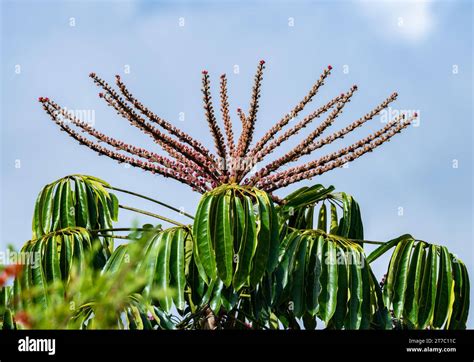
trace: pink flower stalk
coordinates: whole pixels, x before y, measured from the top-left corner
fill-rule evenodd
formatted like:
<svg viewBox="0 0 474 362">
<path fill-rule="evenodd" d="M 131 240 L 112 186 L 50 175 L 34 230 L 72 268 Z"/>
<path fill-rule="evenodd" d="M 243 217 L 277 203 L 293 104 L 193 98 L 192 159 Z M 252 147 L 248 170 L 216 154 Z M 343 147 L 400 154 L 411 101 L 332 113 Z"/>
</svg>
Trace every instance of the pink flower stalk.
<svg viewBox="0 0 474 362">
<path fill-rule="evenodd" d="M 306 116 L 290 128 L 283 130 L 291 120 L 297 117 L 314 98 L 333 69 L 331 65 L 327 66 L 304 98 L 276 123 L 251 148 L 258 113 L 265 61 L 261 60 L 258 64 L 251 95 L 249 109 L 245 112 L 239 107 L 237 113 L 242 125 L 242 131 L 236 143 L 231 119 L 226 76 L 220 76 L 220 106 L 224 135 L 214 112 L 210 87 L 210 78 L 207 70 L 202 71 L 202 87 L 205 115 L 216 149 L 215 155 L 197 140 L 154 113 L 133 96 L 117 74 L 115 78 L 119 93 L 93 72 L 89 75 L 101 89 L 99 96 L 118 114 L 151 138 L 169 157 L 135 146 L 105 135 L 46 97 L 38 98 L 44 109 L 54 122 L 71 137 L 98 153 L 120 162 L 124 162 L 149 172 L 172 178 L 189 186 L 200 193 L 206 192 L 224 183 L 236 183 L 255 186 L 268 192 L 275 202 L 282 203 L 280 199 L 270 193 L 297 182 L 311 178 L 353 161 L 378 147 L 406 128 L 417 117 L 416 113 L 406 121 L 404 114 L 376 132 L 363 139 L 317 159 L 277 172 L 281 167 L 315 151 L 343 137 L 371 120 L 397 98 L 397 93 L 393 94 L 365 115 L 347 126 L 325 137 L 320 137 L 335 121 L 358 88 L 355 84 L 348 92 L 335 97 Z M 296 146 L 282 156 L 264 166 L 255 175 L 245 178 L 254 166 L 262 161 L 293 136 L 298 134 L 315 120 L 324 115 L 325 119 Z M 81 135 L 78 131 L 85 133 L 87 137 Z"/>
</svg>

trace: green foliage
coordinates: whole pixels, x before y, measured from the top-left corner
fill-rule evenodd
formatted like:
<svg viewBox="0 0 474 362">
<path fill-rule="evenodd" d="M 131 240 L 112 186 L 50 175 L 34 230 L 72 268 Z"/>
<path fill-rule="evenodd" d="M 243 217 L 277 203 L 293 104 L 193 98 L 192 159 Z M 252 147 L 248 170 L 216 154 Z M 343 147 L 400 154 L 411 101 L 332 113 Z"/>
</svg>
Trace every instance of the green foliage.
<svg viewBox="0 0 474 362">
<path fill-rule="evenodd" d="M 227 288 L 232 284 L 233 288 L 237 291 L 245 287 L 255 287 L 260 281 L 265 272 L 272 272 L 277 265 L 278 235 L 278 217 L 272 201 L 266 193 L 257 189 L 233 185 L 223 185 L 205 194 L 202 198 L 197 211 L 193 229 L 193 233 L 196 244 L 194 260 L 198 265 L 198 271 L 208 284 L 219 278 Z"/>
<path fill-rule="evenodd" d="M 38 197 L 33 220 L 33 237 L 20 251 L 28 262 L 11 285 L 0 288 L 0 326 L 4 329 L 28 328 L 135 329 L 280 329 L 315 329 L 319 320 L 329 329 L 386 329 L 399 328 L 422 329 L 465 329 L 469 306 L 469 279 L 465 265 L 444 247 L 417 240 L 407 233 L 383 244 L 366 257 L 360 207 L 351 195 L 318 185 L 298 189 L 276 206 L 270 195 L 256 188 L 236 185 L 222 185 L 203 195 L 197 209 L 193 225 L 168 228 L 146 224 L 140 228 L 114 228 L 112 222 L 118 218 L 118 198 L 106 190 L 111 185 L 90 176 L 73 175 L 46 185 Z M 385 283 L 380 286 L 369 264 L 393 248 Z M 119 237 L 130 241 L 113 249 L 112 239 Z M 118 236 L 112 231 L 132 231 L 126 236 Z M 175 224 L 179 223 L 152 213 L 146 213 Z"/>
<path fill-rule="evenodd" d="M 33 239 L 39 238 L 54 231 L 74 227 L 82 227 L 90 230 L 109 229 L 113 227 L 112 222 L 118 220 L 118 198 L 113 194 L 108 192 L 105 187 L 111 186 L 108 183 L 92 176 L 78 175 L 71 175 L 60 179 L 45 186 L 38 195 L 35 205 L 34 214 L 32 223 Z M 112 240 L 108 238 L 108 242 Z"/>
<path fill-rule="evenodd" d="M 401 321 L 407 328 L 422 329 L 465 329 L 469 306 L 469 280 L 466 267 L 462 261 L 458 259 L 444 247 L 415 240 L 409 235 L 405 235 L 389 242 L 373 252 L 369 258 L 373 260 L 381 253 L 395 247 L 391 257 L 383 292 L 385 303 L 389 308 L 393 308 L 394 316 Z"/>
</svg>

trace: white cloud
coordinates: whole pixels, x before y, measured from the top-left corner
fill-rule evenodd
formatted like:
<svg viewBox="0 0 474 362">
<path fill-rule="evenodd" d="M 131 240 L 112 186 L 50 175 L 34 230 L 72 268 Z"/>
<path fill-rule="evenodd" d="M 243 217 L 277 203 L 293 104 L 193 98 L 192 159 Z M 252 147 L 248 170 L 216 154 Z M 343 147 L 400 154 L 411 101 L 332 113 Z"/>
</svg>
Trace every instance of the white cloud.
<svg viewBox="0 0 474 362">
<path fill-rule="evenodd" d="M 429 34 L 433 28 L 434 24 L 434 18 L 432 8 L 433 2 L 426 0 L 391 0 L 381 1 L 362 0 L 358 2 L 362 11 L 373 25 L 374 31 L 387 37 L 392 38 L 398 38 L 412 42 L 418 42 L 424 40 Z"/>
</svg>

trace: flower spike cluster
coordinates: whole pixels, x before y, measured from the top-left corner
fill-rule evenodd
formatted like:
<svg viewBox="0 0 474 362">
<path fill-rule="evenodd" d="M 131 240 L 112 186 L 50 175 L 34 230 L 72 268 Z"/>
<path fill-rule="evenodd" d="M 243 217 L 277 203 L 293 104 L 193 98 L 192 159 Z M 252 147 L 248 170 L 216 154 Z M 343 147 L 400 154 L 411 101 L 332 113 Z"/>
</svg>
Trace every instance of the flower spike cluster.
<svg viewBox="0 0 474 362">
<path fill-rule="evenodd" d="M 253 137 L 257 120 L 265 63 L 262 59 L 258 64 L 251 95 L 249 109 L 245 112 L 239 107 L 236 112 L 242 124 L 241 134 L 235 141 L 228 96 L 227 79 L 225 74 L 220 76 L 220 111 L 223 122 L 220 126 L 214 107 L 208 71 L 202 71 L 202 89 L 205 116 L 216 150 L 215 155 L 197 140 L 154 113 L 136 98 L 117 75 L 115 81 L 117 90 L 94 73 L 89 74 L 96 85 L 101 88 L 99 95 L 118 114 L 151 138 L 162 149 L 162 154 L 131 145 L 103 134 L 48 98 L 42 96 L 38 99 L 47 113 L 58 126 L 81 144 L 120 163 L 126 163 L 152 173 L 172 178 L 191 187 L 195 191 L 204 193 L 224 183 L 233 183 L 257 187 L 270 193 L 294 183 L 320 175 L 354 160 L 378 147 L 406 128 L 418 117 L 416 113 L 408 118 L 402 114 L 374 133 L 349 146 L 311 161 L 279 171 L 282 167 L 335 141 L 365 124 L 396 100 L 397 92 L 391 95 L 365 115 L 340 130 L 323 137 L 323 133 L 336 121 L 358 88 L 354 85 L 345 93 L 340 94 L 307 115 L 291 127 L 285 127 L 310 104 L 332 71 L 331 65 L 325 69 L 304 98 L 276 123 L 252 146 Z M 324 115 L 324 119 L 296 146 L 250 175 L 248 174 L 268 156 L 284 143 Z"/>
</svg>

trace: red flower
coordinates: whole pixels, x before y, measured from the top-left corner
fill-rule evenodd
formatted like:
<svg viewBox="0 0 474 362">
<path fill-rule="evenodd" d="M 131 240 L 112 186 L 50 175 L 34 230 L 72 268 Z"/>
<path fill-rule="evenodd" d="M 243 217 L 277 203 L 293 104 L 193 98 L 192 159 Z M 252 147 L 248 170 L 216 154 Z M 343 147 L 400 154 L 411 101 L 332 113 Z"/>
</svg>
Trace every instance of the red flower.
<svg viewBox="0 0 474 362">
<path fill-rule="evenodd" d="M 98 94 L 100 98 L 103 98 L 104 96 L 104 94 L 102 93 L 100 93 Z"/>
<path fill-rule="evenodd" d="M 18 264 L 13 264 L 6 267 L 5 266 L 4 273 L 8 276 L 14 277 L 15 276 L 21 271 L 22 267 L 22 265 Z"/>
<path fill-rule="evenodd" d="M 26 312 L 23 311 L 19 311 L 21 312 L 16 313 L 14 317 L 15 321 L 27 327 L 31 327 L 31 322 L 29 316 Z"/>
<path fill-rule="evenodd" d="M 260 66 L 261 65 L 265 64 L 265 61 L 264 60 L 260 60 L 259 64 L 260 62 Z"/>
<path fill-rule="evenodd" d="M 2 273 L 1 275 L 0 273 L 0 287 L 4 285 L 6 282 L 8 277 L 6 273 Z"/>
<path fill-rule="evenodd" d="M 208 73 L 208 71 L 207 70 L 204 70 L 203 69 L 202 74 L 207 75 Z"/>
<path fill-rule="evenodd" d="M 332 66 L 330 65 L 328 65 L 328 70 L 332 70 Z"/>
</svg>

